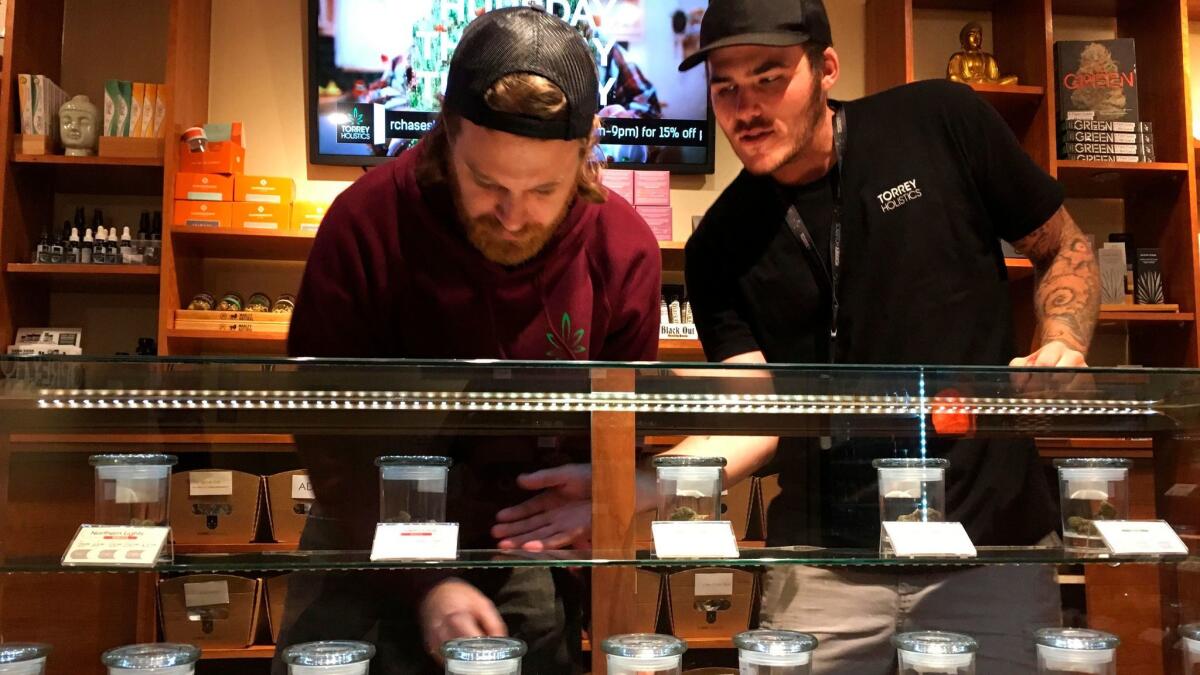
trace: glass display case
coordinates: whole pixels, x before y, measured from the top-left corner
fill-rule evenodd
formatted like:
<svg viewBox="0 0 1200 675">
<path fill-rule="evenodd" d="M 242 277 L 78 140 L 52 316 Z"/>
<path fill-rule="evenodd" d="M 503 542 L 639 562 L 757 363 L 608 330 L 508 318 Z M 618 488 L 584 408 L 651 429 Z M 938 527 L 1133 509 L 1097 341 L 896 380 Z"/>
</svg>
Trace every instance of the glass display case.
<svg viewBox="0 0 1200 675">
<path fill-rule="evenodd" d="M 684 642 L 683 667 L 738 664 L 736 635 L 758 627 L 811 633 L 813 673 L 838 647 L 813 611 L 806 618 L 780 611 L 779 570 L 835 575 L 844 586 L 880 573 L 902 580 L 962 574 L 1003 592 L 1007 569 L 1042 574 L 1058 591 L 1054 606 L 1061 625 L 1112 634 L 1118 672 L 1179 673 L 1196 659 L 1194 624 L 1200 621 L 1200 371 L 1134 369 L 1071 371 L 897 367 L 737 367 L 709 365 L 311 360 L 8 359 L 0 361 L 0 486 L 0 628 L 5 640 L 48 644 L 47 674 L 105 673 L 103 652 L 134 643 L 190 643 L 200 648 L 201 672 L 216 672 L 227 659 L 253 659 L 267 673 L 277 648 L 323 640 L 371 640 L 387 624 L 398 644 L 376 644 L 371 673 L 400 657 L 405 635 L 422 658 L 436 651 L 421 643 L 420 629 L 386 612 L 415 605 L 426 590 L 453 577 L 495 598 L 516 588 L 551 589 L 569 658 L 583 670 L 606 672 L 605 638 L 640 633 L 674 635 Z M 662 560 L 635 521 L 664 507 L 656 490 L 654 457 L 686 441 L 678 453 L 694 457 L 698 439 L 721 461 L 658 461 L 677 481 L 664 495 L 702 498 L 716 525 L 738 526 L 737 548 L 728 554 Z M 543 492 L 530 488 L 529 473 L 570 464 L 586 489 L 546 496 L 538 503 L 549 508 L 585 504 L 591 522 L 563 547 L 502 549 L 493 530 L 501 512 Z M 63 556 L 82 524 L 175 524 L 172 552 L 150 567 L 62 565 Z M 881 520 L 907 525 L 961 528 L 975 550 L 901 557 L 879 546 Z M 1094 523 L 1165 521 L 1182 550 L 1105 539 Z M 897 632 L 944 631 L 978 642 L 978 672 L 987 672 L 988 636 L 972 634 L 970 620 L 928 618 Z M 448 522 L 457 527 L 450 554 L 422 555 L 418 543 L 379 540 L 384 525 L 436 539 Z M 165 520 L 200 498 L 219 513 L 208 537 Z M 958 605 L 958 618 L 1022 608 Z M 530 646 L 525 672 L 537 672 L 535 642 L 515 631 Z M 895 673 L 897 649 L 890 635 L 881 643 Z M 251 537 L 223 528 L 249 518 Z M 1034 665 L 1040 647 L 1025 630 Z M 937 594 L 922 600 L 936 610 Z"/>
</svg>

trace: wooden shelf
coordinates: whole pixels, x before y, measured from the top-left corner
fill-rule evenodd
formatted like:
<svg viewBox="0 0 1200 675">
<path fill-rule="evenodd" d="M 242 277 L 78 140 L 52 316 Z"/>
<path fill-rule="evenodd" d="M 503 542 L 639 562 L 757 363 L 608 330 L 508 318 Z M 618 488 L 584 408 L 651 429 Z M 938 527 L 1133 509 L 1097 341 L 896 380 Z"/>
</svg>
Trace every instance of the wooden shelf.
<svg viewBox="0 0 1200 675">
<path fill-rule="evenodd" d="M 19 154 L 14 156 L 13 161 L 20 164 L 32 164 L 74 166 L 129 167 L 163 167 L 164 163 L 162 158 L 123 158 L 92 156 L 86 157 L 71 157 L 63 155 L 29 155 Z"/>
<path fill-rule="evenodd" d="M 205 229 L 177 225 L 171 228 L 173 247 L 176 257 L 226 258 L 301 261 L 307 260 L 315 238 L 315 233 L 290 231 L 272 232 L 260 232 L 238 229 Z"/>
<path fill-rule="evenodd" d="M 225 649 L 203 648 L 201 654 L 201 660 L 261 659 L 273 659 L 277 648 L 273 645 L 256 645 L 245 648 L 233 648 Z"/>
<path fill-rule="evenodd" d="M 705 358 L 701 343 L 697 340 L 660 340 L 658 353 L 660 361 L 689 362 L 704 362 Z"/>
<path fill-rule="evenodd" d="M 1031 119 L 1045 96 L 1045 88 L 1040 86 L 1022 85 L 1009 85 L 971 84 L 972 89 L 993 106 L 1010 125 L 1023 126 L 1016 121 Z"/>
<path fill-rule="evenodd" d="M 256 333 L 167 329 L 166 336 L 171 343 L 171 354 L 187 354 L 191 353 L 245 355 L 283 355 L 286 351 L 287 333 Z"/>
<path fill-rule="evenodd" d="M 1133 311 L 1101 311 L 1099 317 L 1100 323 L 1111 322 L 1127 322 L 1131 323 L 1144 322 L 1191 322 L 1195 320 L 1195 314 L 1190 312 L 1155 312 Z"/>
<path fill-rule="evenodd" d="M 1145 190 L 1148 186 L 1161 185 L 1163 181 L 1175 181 L 1181 184 L 1188 177 L 1188 165 L 1184 163 L 1122 163 L 1057 160 L 1057 177 L 1066 189 L 1068 197 L 1109 198 L 1122 198 Z"/>
<path fill-rule="evenodd" d="M 1034 272 L 1032 261 L 1026 258 L 1015 258 L 1005 257 L 1005 264 L 1009 280 L 1017 280 L 1033 276 Z"/>
<path fill-rule="evenodd" d="M 36 173 L 25 174 L 36 181 L 50 184 L 56 193 L 161 196 L 163 185 L 163 159 L 92 157 L 69 157 L 58 155 L 15 155 L 11 165 L 17 170 Z"/>
<path fill-rule="evenodd" d="M 160 266 L 126 265 L 49 264 L 10 263 L 6 267 L 6 271 L 17 279 L 27 282 L 48 284 L 52 290 L 73 291 L 113 291 L 158 292 Z"/>
</svg>

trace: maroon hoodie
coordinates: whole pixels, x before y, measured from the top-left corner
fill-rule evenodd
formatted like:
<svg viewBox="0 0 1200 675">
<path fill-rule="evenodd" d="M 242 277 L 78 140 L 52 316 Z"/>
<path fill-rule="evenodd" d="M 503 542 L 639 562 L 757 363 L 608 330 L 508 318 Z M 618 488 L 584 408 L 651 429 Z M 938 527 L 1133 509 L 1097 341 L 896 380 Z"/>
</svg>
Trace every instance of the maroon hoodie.
<svg viewBox="0 0 1200 675">
<path fill-rule="evenodd" d="M 471 245 L 457 219 L 447 186 L 426 190 L 419 186 L 414 171 L 424 147 L 419 146 L 362 177 L 334 202 L 321 224 L 303 279 L 289 338 L 291 356 L 456 359 L 583 360 L 653 360 L 657 357 L 661 268 L 659 247 L 647 225 L 628 203 L 614 193 L 599 206 L 578 199 L 546 248 L 530 262 L 511 269 L 489 261 Z"/>
</svg>

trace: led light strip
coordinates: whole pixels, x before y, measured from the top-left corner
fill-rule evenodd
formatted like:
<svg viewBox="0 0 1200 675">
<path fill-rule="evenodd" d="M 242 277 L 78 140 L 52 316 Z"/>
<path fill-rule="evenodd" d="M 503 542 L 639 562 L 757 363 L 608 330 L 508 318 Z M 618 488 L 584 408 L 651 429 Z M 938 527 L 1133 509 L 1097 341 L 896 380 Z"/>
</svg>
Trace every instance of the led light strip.
<svg viewBox="0 0 1200 675">
<path fill-rule="evenodd" d="M 700 394 L 576 393 L 362 391 L 358 392 L 300 391 L 156 390 L 42 390 L 37 407 L 45 409 L 260 410 L 479 412 L 596 412 L 871 415 L 1001 415 L 1006 416 L 1087 415 L 1157 415 L 1150 401 L 993 398 L 923 399 L 903 396 L 767 395 Z"/>
</svg>

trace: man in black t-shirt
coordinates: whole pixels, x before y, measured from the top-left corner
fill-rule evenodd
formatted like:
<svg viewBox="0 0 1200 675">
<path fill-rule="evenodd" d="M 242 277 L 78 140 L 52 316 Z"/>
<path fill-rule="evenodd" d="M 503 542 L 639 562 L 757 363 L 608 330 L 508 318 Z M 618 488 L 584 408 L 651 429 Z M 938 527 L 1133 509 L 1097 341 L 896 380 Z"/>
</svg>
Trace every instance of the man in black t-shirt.
<svg viewBox="0 0 1200 675">
<path fill-rule="evenodd" d="M 1001 117 L 966 86 L 940 81 L 922 82 L 846 103 L 828 100 L 840 67 L 821 0 L 713 0 L 702 26 L 702 47 L 681 69 L 707 62 L 713 110 L 745 169 L 710 209 L 686 247 L 686 279 L 703 347 L 709 360 L 737 363 L 816 363 L 1082 366 L 1098 313 L 1098 273 L 1089 243 L 1063 208 L 1062 188 L 1027 156 Z M 983 567 L 954 572 L 856 571 L 782 567 L 769 572 L 764 586 L 763 625 L 812 632 L 823 638 L 815 673 L 883 673 L 893 669 L 892 633 L 912 629 L 943 629 L 973 634 L 980 643 L 980 670 L 989 673 L 1027 673 L 1035 670 L 1031 631 L 1059 620 L 1058 590 L 1051 567 Z M 779 439 L 695 437 L 670 452 L 725 456 L 730 483 L 744 478 L 775 458 L 783 492 L 770 507 L 770 543 L 867 548 L 878 543 L 878 515 L 871 458 L 916 452 L 916 438 L 843 441 L 826 450 L 790 448 L 776 452 Z M 1032 443 L 933 439 L 924 450 L 951 460 L 947 480 L 948 519 L 961 522 L 978 545 L 1034 545 L 1054 534 L 1055 510 Z M 1029 256 L 1038 272 L 1035 299 L 1038 322 L 1036 352 L 1021 358 L 1016 352 L 1001 238 Z"/>
</svg>

